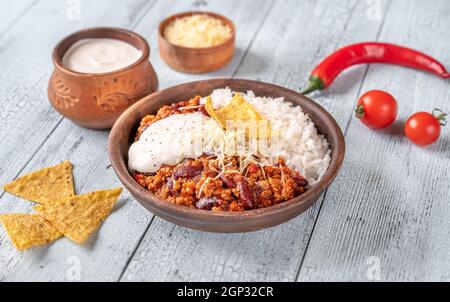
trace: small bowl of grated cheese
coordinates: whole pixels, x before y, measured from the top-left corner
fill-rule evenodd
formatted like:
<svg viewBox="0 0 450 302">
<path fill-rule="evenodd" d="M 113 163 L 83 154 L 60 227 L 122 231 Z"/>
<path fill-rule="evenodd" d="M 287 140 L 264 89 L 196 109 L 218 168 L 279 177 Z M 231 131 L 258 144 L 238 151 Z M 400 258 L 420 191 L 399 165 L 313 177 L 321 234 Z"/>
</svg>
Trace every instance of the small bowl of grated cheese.
<svg viewBox="0 0 450 302">
<path fill-rule="evenodd" d="M 221 68 L 230 62 L 234 56 L 235 48 L 235 38 L 236 30 L 232 21 L 225 17 L 211 12 L 186 12 L 171 16 L 162 21 L 159 27 L 159 43 L 160 55 L 167 65 L 176 70 L 189 73 L 200 73 L 211 72 Z"/>
</svg>

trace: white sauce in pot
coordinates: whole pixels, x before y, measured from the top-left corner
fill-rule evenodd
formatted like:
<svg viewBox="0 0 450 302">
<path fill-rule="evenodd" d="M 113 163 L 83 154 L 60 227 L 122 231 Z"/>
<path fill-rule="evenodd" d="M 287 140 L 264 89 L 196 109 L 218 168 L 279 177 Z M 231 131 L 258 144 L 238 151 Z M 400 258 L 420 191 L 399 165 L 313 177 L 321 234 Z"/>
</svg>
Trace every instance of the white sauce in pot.
<svg viewBox="0 0 450 302">
<path fill-rule="evenodd" d="M 210 154 L 214 153 L 212 140 L 215 136 L 214 133 L 223 133 L 222 129 L 216 121 L 197 112 L 186 114 L 175 114 L 151 124 L 141 135 L 138 141 L 132 144 L 129 150 L 129 158 L 128 165 L 129 169 L 143 173 L 155 173 L 164 165 L 175 165 L 187 158 L 196 158 L 205 153 Z"/>
<path fill-rule="evenodd" d="M 75 72 L 88 73 L 105 73 L 115 71 L 131 65 L 136 62 L 142 57 L 143 53 L 132 45 L 123 41 L 115 39 L 97 38 L 99 39 L 83 39 L 72 45 L 64 55 L 62 62 L 65 67 Z"/>
</svg>

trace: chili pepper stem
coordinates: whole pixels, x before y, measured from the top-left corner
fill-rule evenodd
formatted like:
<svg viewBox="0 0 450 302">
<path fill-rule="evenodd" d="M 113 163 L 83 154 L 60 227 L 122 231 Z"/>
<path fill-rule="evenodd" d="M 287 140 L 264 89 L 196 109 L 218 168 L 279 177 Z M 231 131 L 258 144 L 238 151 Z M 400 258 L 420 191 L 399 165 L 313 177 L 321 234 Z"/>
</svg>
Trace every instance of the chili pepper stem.
<svg viewBox="0 0 450 302">
<path fill-rule="evenodd" d="M 356 109 L 355 111 L 356 115 L 357 118 L 360 119 L 364 117 L 365 113 L 364 108 L 362 104 L 359 104 Z"/>
<path fill-rule="evenodd" d="M 445 126 L 447 125 L 447 121 L 446 118 L 448 115 L 448 114 L 439 109 L 435 109 L 432 111 L 432 115 L 437 119 L 441 126 Z"/>
<path fill-rule="evenodd" d="M 309 82 L 308 87 L 301 92 L 302 94 L 306 95 L 313 92 L 318 90 L 322 90 L 324 88 L 324 84 L 322 80 L 316 76 L 311 76 L 309 80 Z"/>
</svg>

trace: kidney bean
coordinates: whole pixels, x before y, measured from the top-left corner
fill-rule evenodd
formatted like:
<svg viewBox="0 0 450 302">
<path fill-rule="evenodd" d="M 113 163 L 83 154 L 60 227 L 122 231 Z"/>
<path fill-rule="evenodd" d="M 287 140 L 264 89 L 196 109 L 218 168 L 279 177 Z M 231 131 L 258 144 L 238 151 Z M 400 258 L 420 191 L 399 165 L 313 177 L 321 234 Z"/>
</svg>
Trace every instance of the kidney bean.
<svg viewBox="0 0 450 302">
<path fill-rule="evenodd" d="M 243 179 L 239 184 L 239 198 L 245 209 L 249 210 L 254 208 L 255 206 L 255 197 L 254 192 L 251 191 L 248 183 L 247 180 Z"/>
<path fill-rule="evenodd" d="M 206 210 L 210 210 L 215 206 L 219 204 L 219 200 L 218 199 L 214 197 L 209 197 L 211 198 L 203 198 L 196 202 L 195 206 L 197 209 Z"/>
<path fill-rule="evenodd" d="M 203 169 L 202 167 L 195 167 L 191 165 L 184 164 L 179 166 L 173 171 L 173 177 L 174 175 L 175 179 L 182 178 L 191 178 L 197 176 L 201 174 Z"/>
<path fill-rule="evenodd" d="M 220 177 L 223 182 L 227 188 L 235 188 L 237 185 L 235 181 L 231 175 L 227 174 L 224 174 Z"/>
<path fill-rule="evenodd" d="M 301 176 L 297 176 L 299 175 L 295 176 L 294 175 L 293 179 L 297 185 L 297 186 L 302 187 L 306 187 L 308 185 L 308 181 Z"/>
<path fill-rule="evenodd" d="M 174 184 L 174 182 L 172 178 L 169 178 L 166 183 L 167 186 L 172 194 L 173 194 Z"/>
</svg>

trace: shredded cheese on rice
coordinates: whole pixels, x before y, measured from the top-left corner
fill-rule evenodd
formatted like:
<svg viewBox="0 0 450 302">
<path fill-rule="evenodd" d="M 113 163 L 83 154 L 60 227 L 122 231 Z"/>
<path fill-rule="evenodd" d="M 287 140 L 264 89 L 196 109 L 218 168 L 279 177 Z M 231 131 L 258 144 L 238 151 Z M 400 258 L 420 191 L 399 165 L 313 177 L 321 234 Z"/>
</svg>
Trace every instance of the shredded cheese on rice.
<svg viewBox="0 0 450 302">
<path fill-rule="evenodd" d="M 279 157 L 284 159 L 287 166 L 296 171 L 299 171 L 307 180 L 310 185 L 317 183 L 327 171 L 331 161 L 331 150 L 327 139 L 319 133 L 312 120 L 302 110 L 301 106 L 295 106 L 282 98 L 273 98 L 261 96 L 256 96 L 251 90 L 246 93 L 242 93 L 246 101 L 250 102 L 256 109 L 261 114 L 270 122 L 274 133 L 282 134 L 272 138 L 269 145 L 265 146 L 263 145 L 258 147 L 258 154 L 243 154 L 238 157 L 241 162 L 240 166 L 245 168 L 252 163 L 262 166 L 273 165 Z M 217 89 L 212 92 L 211 97 L 215 109 L 222 108 L 228 104 L 232 99 L 235 93 L 231 89 L 228 88 L 224 89 Z M 233 145 L 233 138 L 236 133 L 232 131 L 228 131 L 221 135 L 225 136 L 225 149 L 220 149 L 216 148 L 213 153 L 229 155 L 229 147 Z M 201 103 L 206 104 L 206 98 L 202 98 Z M 269 154 L 268 158 L 260 154 Z"/>
</svg>

